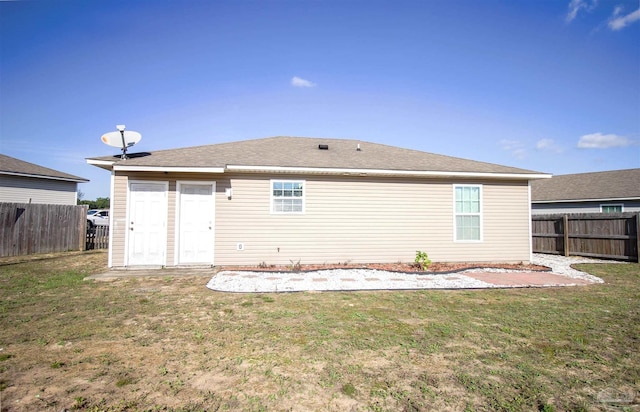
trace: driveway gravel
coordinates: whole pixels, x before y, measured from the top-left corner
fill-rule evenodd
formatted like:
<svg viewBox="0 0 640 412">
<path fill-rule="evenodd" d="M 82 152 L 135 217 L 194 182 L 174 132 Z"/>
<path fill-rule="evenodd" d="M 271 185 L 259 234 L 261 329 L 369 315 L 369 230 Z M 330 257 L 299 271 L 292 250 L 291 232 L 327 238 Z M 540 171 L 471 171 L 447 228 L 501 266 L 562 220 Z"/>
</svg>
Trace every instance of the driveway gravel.
<svg viewBox="0 0 640 412">
<path fill-rule="evenodd" d="M 602 279 L 571 268 L 570 265 L 578 263 L 612 263 L 608 261 L 587 258 L 534 254 L 532 263 L 552 268 L 550 272 L 526 272 L 503 269 L 473 269 L 452 273 L 441 274 L 425 272 L 421 273 L 402 273 L 370 269 L 330 269 L 304 272 L 220 271 L 206 284 L 209 289 L 228 292 L 273 292 L 375 290 L 445 289 L 466 289 L 489 288 L 570 286 L 598 283 L 603 283 Z"/>
</svg>

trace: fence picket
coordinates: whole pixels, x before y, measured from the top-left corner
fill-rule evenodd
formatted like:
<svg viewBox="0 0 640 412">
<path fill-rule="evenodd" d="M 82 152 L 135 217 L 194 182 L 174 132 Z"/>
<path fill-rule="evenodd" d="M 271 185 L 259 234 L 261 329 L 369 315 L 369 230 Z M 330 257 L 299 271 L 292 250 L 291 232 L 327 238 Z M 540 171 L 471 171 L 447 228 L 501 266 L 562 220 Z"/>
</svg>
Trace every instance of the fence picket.
<svg viewBox="0 0 640 412">
<path fill-rule="evenodd" d="M 0 203 L 0 257 L 77 250 L 83 250 L 85 246 L 84 239 L 85 235 L 87 206 L 16 203 Z"/>
<path fill-rule="evenodd" d="M 86 233 L 86 250 L 99 249 L 104 249 L 108 248 L 109 234 L 109 226 L 94 226 L 92 227 L 88 227 Z"/>
<path fill-rule="evenodd" d="M 538 253 L 560 254 L 567 256 L 574 255 L 640 262 L 638 250 L 640 249 L 640 240 L 638 234 L 640 230 L 640 213 L 603 213 L 599 214 L 574 214 L 532 215 L 532 236 L 533 252 Z"/>
</svg>

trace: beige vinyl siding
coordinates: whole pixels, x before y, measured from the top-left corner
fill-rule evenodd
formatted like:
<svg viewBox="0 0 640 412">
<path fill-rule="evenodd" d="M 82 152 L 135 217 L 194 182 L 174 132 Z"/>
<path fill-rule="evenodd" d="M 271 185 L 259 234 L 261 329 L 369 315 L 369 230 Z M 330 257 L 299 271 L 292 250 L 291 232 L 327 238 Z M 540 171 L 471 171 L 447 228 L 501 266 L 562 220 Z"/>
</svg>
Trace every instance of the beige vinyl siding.
<svg viewBox="0 0 640 412">
<path fill-rule="evenodd" d="M 211 174 L 194 175 L 189 173 L 171 174 L 152 172 L 116 172 L 114 183 L 114 198 L 112 202 L 113 224 L 112 233 L 112 267 L 125 267 L 126 257 L 126 238 L 128 227 L 126 220 L 127 214 L 127 197 L 129 180 L 155 182 L 169 182 L 168 190 L 167 215 L 166 264 L 170 266 L 175 264 L 176 220 L 176 191 L 177 181 L 182 180 L 199 181 L 197 180 L 214 181 L 221 175 Z M 224 184 L 222 190 L 224 197 Z"/>
<path fill-rule="evenodd" d="M 0 202 L 26 203 L 49 204 L 75 205 L 77 202 L 77 183 L 50 179 L 45 179 L 17 176 L 0 176 Z"/>
<path fill-rule="evenodd" d="M 502 261 L 513 262 L 528 261 L 530 257 L 529 210 L 527 182 L 519 184 L 510 182 L 502 184 L 483 182 L 482 221 L 483 241 L 476 244 L 468 244 L 461 242 L 456 242 L 452 247 L 446 259 L 448 261 L 462 261 L 469 260 L 481 262 Z M 467 253 L 473 254 L 471 259 L 465 257 Z"/>
<path fill-rule="evenodd" d="M 111 235 L 110 253 L 111 253 L 112 266 L 121 267 L 125 265 L 125 252 L 126 244 L 125 240 L 127 227 L 126 219 L 127 215 L 127 190 L 128 180 L 127 176 L 115 174 L 114 178 L 114 189 L 113 198 L 111 201 L 111 208 L 112 220 L 110 229 Z"/>
<path fill-rule="evenodd" d="M 170 180 L 168 189 L 167 220 L 167 234 L 166 243 L 167 247 L 166 254 L 166 261 L 167 265 L 175 265 L 177 260 L 175 258 L 176 232 L 176 194 L 177 184 L 175 180 Z"/>
<path fill-rule="evenodd" d="M 526 181 L 518 182 L 472 181 L 425 179 L 273 174 L 190 174 L 139 173 L 116 173 L 114 207 L 113 266 L 123 266 L 125 258 L 127 174 L 135 180 L 169 181 L 167 236 L 167 265 L 173 265 L 175 261 L 176 217 L 176 180 L 216 181 L 214 265 L 290 264 L 299 260 L 301 264 L 346 262 L 359 263 L 413 261 L 417 250 L 426 251 L 433 261 L 504 262 L 528 261 L 530 257 L 528 185 Z M 454 184 L 482 184 L 482 242 L 454 242 Z M 271 214 L 271 180 L 304 180 L 305 213 L 300 214 Z M 233 194 L 230 199 L 225 196 L 225 188 L 233 188 Z M 242 243 L 244 250 L 237 250 L 238 243 Z"/>
<path fill-rule="evenodd" d="M 303 263 L 329 263 L 349 261 L 355 263 L 413 261 L 416 250 L 424 250 L 435 261 L 529 261 L 528 187 L 526 182 L 503 184 L 476 181 L 467 183 L 483 184 L 483 242 L 454 242 L 453 221 L 453 182 L 421 179 L 383 179 L 324 176 L 286 176 L 288 180 L 305 180 L 305 214 L 270 214 L 270 179 L 278 176 L 237 175 L 229 177 L 234 196 L 230 201 L 218 192 L 216 220 L 216 265 L 251 264 L 288 264 L 299 260 Z M 243 243 L 243 251 L 237 250 L 237 243 Z"/>
<path fill-rule="evenodd" d="M 218 203 L 216 222 L 216 264 L 257 264 L 263 261 L 268 264 L 288 264 L 299 260 L 303 263 L 396 261 L 407 257 L 403 249 L 415 250 L 418 245 L 415 240 L 421 238 L 419 226 L 414 221 L 426 211 L 425 193 L 401 182 L 395 183 L 388 182 L 378 183 L 377 190 L 371 190 L 369 182 L 364 184 L 356 179 L 327 180 L 316 177 L 287 177 L 288 180 L 305 180 L 305 212 L 301 214 L 270 214 L 270 177 L 239 176 L 230 179 L 234 195 L 231 201 Z M 244 243 L 244 250 L 238 252 L 236 243 Z M 390 242 L 395 242 L 394 247 L 390 247 Z"/>
</svg>

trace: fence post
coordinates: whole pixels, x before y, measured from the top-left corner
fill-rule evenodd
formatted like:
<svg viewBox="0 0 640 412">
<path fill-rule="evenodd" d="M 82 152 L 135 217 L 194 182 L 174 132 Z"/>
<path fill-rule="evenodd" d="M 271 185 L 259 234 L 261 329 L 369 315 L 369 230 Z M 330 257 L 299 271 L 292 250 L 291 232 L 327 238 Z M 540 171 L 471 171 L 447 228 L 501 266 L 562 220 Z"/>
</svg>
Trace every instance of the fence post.
<svg viewBox="0 0 640 412">
<path fill-rule="evenodd" d="M 563 224 L 564 246 L 564 256 L 569 256 L 569 219 L 567 214 L 566 213 L 563 217 Z"/>
<path fill-rule="evenodd" d="M 80 243 L 80 249 L 78 250 L 85 251 L 86 249 L 87 227 L 87 220 L 86 218 L 88 209 L 88 205 L 82 205 L 81 220 L 81 227 L 79 239 Z"/>
</svg>

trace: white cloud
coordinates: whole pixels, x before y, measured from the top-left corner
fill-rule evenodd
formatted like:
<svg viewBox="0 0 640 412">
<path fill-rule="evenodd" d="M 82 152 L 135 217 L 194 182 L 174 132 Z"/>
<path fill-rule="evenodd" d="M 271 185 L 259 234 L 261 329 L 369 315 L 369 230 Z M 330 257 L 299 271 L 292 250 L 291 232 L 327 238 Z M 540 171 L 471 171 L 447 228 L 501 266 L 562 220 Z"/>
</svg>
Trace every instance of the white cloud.
<svg viewBox="0 0 640 412">
<path fill-rule="evenodd" d="M 536 149 L 541 150 L 550 151 L 556 153 L 561 153 L 563 152 L 563 148 L 557 144 L 555 142 L 553 139 L 549 139 L 545 138 L 540 140 L 536 143 Z"/>
<path fill-rule="evenodd" d="M 296 76 L 294 76 L 291 80 L 291 85 L 295 87 L 300 87 L 307 88 L 314 87 L 317 85 L 316 84 L 308 80 L 303 79 Z"/>
<path fill-rule="evenodd" d="M 613 134 L 603 134 L 601 132 L 585 135 L 580 138 L 577 146 L 578 148 L 597 149 L 603 149 L 613 147 L 625 147 L 633 144 L 632 140 L 626 137 Z"/>
<path fill-rule="evenodd" d="M 504 139 L 500 141 L 500 146 L 501 144 L 503 150 L 510 152 L 512 156 L 518 159 L 524 159 L 527 153 L 523 143 L 516 140 L 512 140 Z"/>
<path fill-rule="evenodd" d="M 608 23 L 609 29 L 616 31 L 620 30 L 634 22 L 640 20 L 640 8 L 626 15 L 620 16 L 622 12 L 623 8 L 621 6 L 617 6 L 614 10 L 614 12 L 611 18 Z"/>
<path fill-rule="evenodd" d="M 583 9 L 589 12 L 595 8 L 597 4 L 597 0 L 592 0 L 590 4 L 588 0 L 571 0 L 568 6 L 569 10 L 566 17 L 566 21 L 569 23 L 574 20 L 579 12 Z"/>
</svg>

